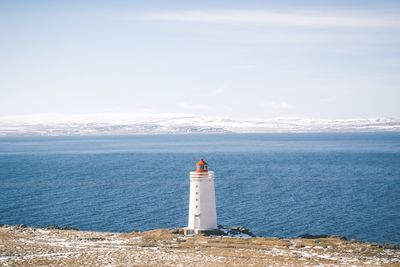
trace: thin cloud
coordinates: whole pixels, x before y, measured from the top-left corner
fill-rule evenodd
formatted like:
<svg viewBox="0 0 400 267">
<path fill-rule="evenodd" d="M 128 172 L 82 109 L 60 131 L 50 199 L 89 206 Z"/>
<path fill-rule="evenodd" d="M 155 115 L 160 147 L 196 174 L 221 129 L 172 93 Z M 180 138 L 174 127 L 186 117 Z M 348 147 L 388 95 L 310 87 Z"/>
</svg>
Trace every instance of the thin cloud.
<svg viewBox="0 0 400 267">
<path fill-rule="evenodd" d="M 312 13 L 283 13 L 264 11 L 210 11 L 206 12 L 192 11 L 172 11 L 168 12 L 150 12 L 142 14 L 136 17 L 141 19 L 157 21 L 186 22 L 213 23 L 238 24 L 247 24 L 271 26 L 296 26 L 316 28 L 346 27 L 351 28 L 400 28 L 400 19 L 396 17 L 390 17 L 382 15 L 346 15 L 334 14 Z"/>
</svg>

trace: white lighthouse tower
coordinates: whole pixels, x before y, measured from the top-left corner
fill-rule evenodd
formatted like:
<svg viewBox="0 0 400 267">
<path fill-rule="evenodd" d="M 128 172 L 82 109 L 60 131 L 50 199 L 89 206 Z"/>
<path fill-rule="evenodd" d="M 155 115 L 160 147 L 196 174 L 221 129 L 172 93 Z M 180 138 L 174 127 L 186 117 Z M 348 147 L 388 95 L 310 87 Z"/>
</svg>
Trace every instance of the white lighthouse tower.
<svg viewBox="0 0 400 267">
<path fill-rule="evenodd" d="M 190 191 L 189 206 L 188 229 L 187 227 L 188 232 L 197 233 L 200 231 L 218 229 L 217 223 L 216 206 L 214 181 L 214 172 L 208 170 L 208 165 L 202 158 L 196 165 L 196 171 L 190 172 Z"/>
</svg>

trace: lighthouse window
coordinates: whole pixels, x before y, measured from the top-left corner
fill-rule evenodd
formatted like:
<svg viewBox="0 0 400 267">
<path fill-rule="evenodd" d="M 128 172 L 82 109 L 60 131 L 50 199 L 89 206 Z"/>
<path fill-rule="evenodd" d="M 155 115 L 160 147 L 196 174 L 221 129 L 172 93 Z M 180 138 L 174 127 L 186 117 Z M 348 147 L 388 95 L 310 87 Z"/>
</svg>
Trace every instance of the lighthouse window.
<svg viewBox="0 0 400 267">
<path fill-rule="evenodd" d="M 198 208 L 197 204 L 196 207 L 197 208 Z"/>
<path fill-rule="evenodd" d="M 198 192 L 196 192 L 196 195 L 198 195 Z"/>
<path fill-rule="evenodd" d="M 198 201 L 197 197 L 196 200 L 197 201 Z"/>
<path fill-rule="evenodd" d="M 196 188 L 198 188 L 198 185 L 196 185 Z"/>
</svg>

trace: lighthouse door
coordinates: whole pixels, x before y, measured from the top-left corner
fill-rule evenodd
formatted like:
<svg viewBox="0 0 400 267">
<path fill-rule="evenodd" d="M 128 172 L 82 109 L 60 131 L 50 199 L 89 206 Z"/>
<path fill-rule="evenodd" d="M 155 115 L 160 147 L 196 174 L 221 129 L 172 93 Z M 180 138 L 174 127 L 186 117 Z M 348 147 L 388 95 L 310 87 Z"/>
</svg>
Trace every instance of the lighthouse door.
<svg viewBox="0 0 400 267">
<path fill-rule="evenodd" d="M 197 229 L 199 228 L 200 222 L 200 214 L 195 214 L 194 217 L 194 228 Z"/>
</svg>

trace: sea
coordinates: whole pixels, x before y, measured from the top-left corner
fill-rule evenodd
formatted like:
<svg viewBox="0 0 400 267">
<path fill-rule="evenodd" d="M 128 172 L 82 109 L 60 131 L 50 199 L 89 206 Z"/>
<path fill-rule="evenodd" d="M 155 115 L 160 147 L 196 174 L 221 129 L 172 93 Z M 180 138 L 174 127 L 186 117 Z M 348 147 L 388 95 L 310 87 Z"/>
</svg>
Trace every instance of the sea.
<svg viewBox="0 0 400 267">
<path fill-rule="evenodd" d="M 128 232 L 138 230 L 185 227 L 187 223 L 189 192 L 189 171 L 194 170 L 197 160 L 204 158 L 215 173 L 216 196 L 218 223 L 225 226 L 243 225 L 259 236 L 272 237 L 295 237 L 306 234 L 317 235 L 336 235 L 369 242 L 400 244 L 400 133 L 271 133 L 267 134 L 186 134 L 85 137 L 0 137 L 0 224 L 20 224 L 42 227 L 52 225 L 95 231 Z"/>
</svg>

